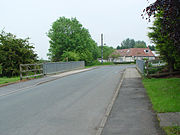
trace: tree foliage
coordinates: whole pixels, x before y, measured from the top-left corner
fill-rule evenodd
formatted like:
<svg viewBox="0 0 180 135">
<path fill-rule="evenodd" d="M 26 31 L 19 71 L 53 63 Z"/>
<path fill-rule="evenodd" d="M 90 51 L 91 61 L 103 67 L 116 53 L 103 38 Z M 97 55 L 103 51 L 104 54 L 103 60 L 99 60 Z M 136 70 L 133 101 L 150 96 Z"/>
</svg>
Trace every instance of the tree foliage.
<svg viewBox="0 0 180 135">
<path fill-rule="evenodd" d="M 112 62 L 113 61 L 117 58 L 121 56 L 119 53 L 114 52 L 109 56 L 112 58 Z"/>
<path fill-rule="evenodd" d="M 122 49 L 135 48 L 146 48 L 147 47 L 145 42 L 143 41 L 139 41 L 141 40 L 135 41 L 134 39 L 130 39 L 128 38 L 124 40 L 123 40 L 121 44 L 121 46 L 117 46 L 117 49 Z"/>
<path fill-rule="evenodd" d="M 149 28 L 153 31 L 151 32 L 149 32 L 148 35 L 149 37 L 156 45 L 157 50 L 160 52 L 161 58 L 165 60 L 168 64 L 169 66 L 169 68 L 172 72 L 175 68 L 176 70 L 180 65 L 180 54 L 179 54 L 177 49 L 171 44 L 173 44 L 173 40 L 169 38 L 168 33 L 165 33 L 167 34 L 161 32 L 161 30 L 164 24 L 163 23 L 163 18 L 162 20 L 163 12 L 159 12 L 161 13 L 157 13 L 155 19 L 154 24 L 153 22 L 153 27 L 151 27 Z"/>
<path fill-rule="evenodd" d="M 180 0 L 156 0 L 155 2 L 151 4 L 143 10 L 144 14 L 144 15 L 142 14 L 143 18 L 146 14 L 149 16 L 145 18 L 150 20 L 150 18 L 152 15 L 155 16 L 162 11 L 163 11 L 161 18 L 162 20 L 161 33 L 168 37 L 172 42 L 171 46 L 174 46 L 179 52 L 180 54 Z"/>
<path fill-rule="evenodd" d="M 155 51 L 155 46 L 153 45 L 149 46 L 148 46 L 151 51 Z"/>
<path fill-rule="evenodd" d="M 121 45 L 121 49 L 123 49 L 134 48 L 135 44 L 135 40 L 133 39 L 131 39 L 127 38 L 127 39 L 122 41 Z"/>
<path fill-rule="evenodd" d="M 69 59 L 74 60 L 83 60 L 87 63 L 86 64 L 90 63 L 98 57 L 100 52 L 96 43 L 91 37 L 88 30 L 83 27 L 76 18 L 72 18 L 70 19 L 63 17 L 61 17 L 55 21 L 52 25 L 52 27 L 47 34 L 50 39 L 50 47 L 48 57 L 53 61 L 63 61 L 65 56 L 72 57 Z"/>
<path fill-rule="evenodd" d="M 114 51 L 113 47 L 105 46 L 103 46 L 103 59 L 108 60 L 109 57 Z M 99 50 L 101 50 L 101 46 L 99 46 Z M 101 57 L 100 55 L 99 58 Z"/>
<path fill-rule="evenodd" d="M 120 57 L 122 55 L 115 53 L 114 53 L 110 56 L 114 59 Z"/>
<path fill-rule="evenodd" d="M 78 61 L 80 58 L 79 54 L 75 53 L 76 52 L 67 51 L 63 53 L 62 57 L 63 61 Z"/>
<path fill-rule="evenodd" d="M 118 50 L 122 48 L 118 45 L 116 49 Z"/>
<path fill-rule="evenodd" d="M 18 38 L 14 35 L 10 33 L 5 33 L 3 30 L 0 34 L 0 63 L 2 67 L 2 75 L 5 76 L 10 77 L 12 76 L 19 75 L 19 65 L 22 64 L 28 63 L 32 63 L 37 60 L 37 54 L 33 51 L 34 47 L 29 43 L 29 38 L 24 39 Z"/>
<path fill-rule="evenodd" d="M 146 43 L 143 41 L 138 40 L 138 41 L 135 42 L 135 44 L 134 48 L 147 48 Z"/>
</svg>

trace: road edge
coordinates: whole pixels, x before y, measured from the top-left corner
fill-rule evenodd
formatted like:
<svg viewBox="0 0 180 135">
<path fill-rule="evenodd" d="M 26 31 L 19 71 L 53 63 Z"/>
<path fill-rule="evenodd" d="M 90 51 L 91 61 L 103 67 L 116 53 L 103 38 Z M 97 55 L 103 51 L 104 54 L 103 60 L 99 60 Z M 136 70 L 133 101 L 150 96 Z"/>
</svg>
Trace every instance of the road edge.
<svg viewBox="0 0 180 135">
<path fill-rule="evenodd" d="M 29 88 L 35 87 L 42 84 L 56 80 L 60 78 L 61 78 L 72 75 L 84 72 L 94 70 L 92 69 L 97 69 L 95 68 L 89 68 L 89 69 L 77 72 L 68 74 L 63 76 L 56 77 L 46 81 L 42 81 L 34 84 L 30 86 L 29 86 L 19 89 L 3 94 L 1 94 L 0 97 L 7 96 L 18 92 L 23 91 Z M 22 82 L 18 82 L 16 83 L 20 83 Z M 14 82 L 13 84 L 15 84 Z"/>
<path fill-rule="evenodd" d="M 123 70 L 122 77 L 121 77 L 119 82 L 116 88 L 115 92 L 111 101 L 107 108 L 104 116 L 101 121 L 96 133 L 96 135 L 101 135 L 102 133 L 108 118 L 111 112 L 116 99 L 120 91 L 121 86 L 124 79 L 125 74 L 126 70 L 127 69 Z"/>
<path fill-rule="evenodd" d="M 17 84 L 17 83 L 26 82 L 27 81 L 33 80 L 38 78 L 32 78 L 32 79 L 19 80 L 14 82 L 4 83 L 4 84 L 0 84 L 0 87 L 8 86 L 8 85 Z M 58 74 L 64 73 L 64 72 L 56 73 L 56 74 L 48 75 L 48 76 L 53 76 Z M 96 69 L 97 67 L 89 68 L 89 70 L 86 71 L 90 71 L 90 70 Z M 70 71 L 66 71 L 66 72 L 70 72 Z M 72 74 L 76 74 L 76 73 L 72 73 Z M 72 70 L 72 71 L 75 71 L 75 70 Z M 82 71 L 82 72 L 85 72 L 85 71 Z M 85 70 L 86 68 L 84 68 Z M 79 74 L 80 72 L 78 72 Z M 71 74 L 69 74 L 70 76 Z M 42 78 L 44 78 L 43 76 Z M 88 68 L 87 68 L 88 69 Z M 77 69 L 78 70 L 78 69 Z M 68 75 L 67 75 L 68 76 Z M 64 77 L 64 76 L 63 76 Z M 60 78 L 60 77 L 59 77 Z M 39 79 L 39 78 L 38 79 Z"/>
</svg>

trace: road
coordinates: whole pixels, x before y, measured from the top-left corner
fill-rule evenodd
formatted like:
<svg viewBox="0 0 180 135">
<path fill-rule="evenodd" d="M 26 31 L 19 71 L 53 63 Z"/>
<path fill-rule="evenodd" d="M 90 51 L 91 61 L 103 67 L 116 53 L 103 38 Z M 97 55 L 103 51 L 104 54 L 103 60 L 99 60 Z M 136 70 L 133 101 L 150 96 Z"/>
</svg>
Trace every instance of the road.
<svg viewBox="0 0 180 135">
<path fill-rule="evenodd" d="M 12 94 L 0 97 L 0 135 L 95 135 L 102 118 L 105 113 L 106 109 L 112 98 L 115 90 L 120 80 L 123 70 L 128 67 L 133 67 L 130 65 L 126 65 L 122 66 L 107 66 L 98 68 L 93 70 L 80 73 L 64 77 L 50 82 L 44 83 L 40 85 L 25 89 Z"/>
</svg>

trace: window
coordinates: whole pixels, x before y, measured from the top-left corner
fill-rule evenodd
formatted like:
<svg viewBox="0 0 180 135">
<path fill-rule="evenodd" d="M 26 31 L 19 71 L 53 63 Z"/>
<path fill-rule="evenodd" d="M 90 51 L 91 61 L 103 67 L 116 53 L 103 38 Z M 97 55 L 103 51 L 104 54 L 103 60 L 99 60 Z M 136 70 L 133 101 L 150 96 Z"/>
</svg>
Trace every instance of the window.
<svg viewBox="0 0 180 135">
<path fill-rule="evenodd" d="M 145 53 L 149 53 L 149 50 L 144 50 Z"/>
</svg>

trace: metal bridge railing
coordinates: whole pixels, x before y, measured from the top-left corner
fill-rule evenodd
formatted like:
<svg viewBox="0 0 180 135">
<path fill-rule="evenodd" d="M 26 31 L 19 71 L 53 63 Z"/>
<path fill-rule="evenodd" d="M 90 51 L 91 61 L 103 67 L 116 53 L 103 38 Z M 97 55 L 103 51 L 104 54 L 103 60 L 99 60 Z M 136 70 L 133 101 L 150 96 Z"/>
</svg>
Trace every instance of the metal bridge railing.
<svg viewBox="0 0 180 135">
<path fill-rule="evenodd" d="M 43 70 L 45 75 L 47 74 L 51 74 L 55 73 L 68 71 L 78 69 L 84 68 L 85 63 L 83 62 L 85 61 L 77 61 L 75 62 L 58 62 L 48 63 L 44 63 Z"/>
<path fill-rule="evenodd" d="M 39 76 L 43 76 L 44 75 L 58 73 L 68 71 L 77 69 L 81 69 L 84 68 L 85 64 L 85 62 L 83 61 L 75 61 L 71 62 L 54 62 L 50 63 L 34 64 L 20 64 L 20 79 L 22 80 L 24 78 L 30 78 Z"/>
<path fill-rule="evenodd" d="M 140 73 L 141 72 L 143 74 L 144 74 L 145 62 L 144 60 L 136 60 L 136 66 Z"/>
</svg>

